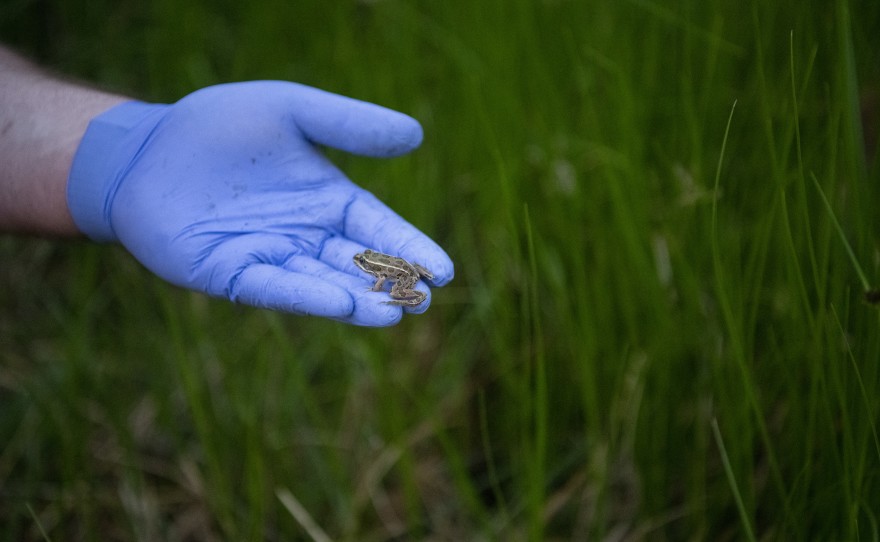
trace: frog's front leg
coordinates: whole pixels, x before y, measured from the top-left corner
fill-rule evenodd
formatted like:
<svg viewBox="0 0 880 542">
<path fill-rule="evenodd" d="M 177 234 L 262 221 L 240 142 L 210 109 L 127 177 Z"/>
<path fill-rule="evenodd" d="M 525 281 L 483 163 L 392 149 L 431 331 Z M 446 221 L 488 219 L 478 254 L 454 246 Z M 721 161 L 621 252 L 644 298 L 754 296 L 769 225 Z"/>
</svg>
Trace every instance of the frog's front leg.
<svg viewBox="0 0 880 542">
<path fill-rule="evenodd" d="M 386 277 L 382 276 L 378 276 L 377 280 L 371 290 L 375 292 L 381 291 L 386 280 Z"/>
</svg>

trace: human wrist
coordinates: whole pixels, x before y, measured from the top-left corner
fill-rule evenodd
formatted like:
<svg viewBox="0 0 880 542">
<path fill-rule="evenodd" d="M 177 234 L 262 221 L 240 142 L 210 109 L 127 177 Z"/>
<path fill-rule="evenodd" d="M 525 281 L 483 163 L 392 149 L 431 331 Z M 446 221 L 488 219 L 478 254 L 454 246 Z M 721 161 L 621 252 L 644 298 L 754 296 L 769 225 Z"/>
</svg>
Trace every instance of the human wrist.
<svg viewBox="0 0 880 542">
<path fill-rule="evenodd" d="M 120 103 L 91 119 L 74 156 L 67 182 L 67 199 L 70 213 L 78 229 L 94 241 L 105 242 L 115 241 L 116 237 L 110 221 L 110 208 L 119 178 L 143 145 L 161 118 L 166 106 L 133 100 Z"/>
</svg>

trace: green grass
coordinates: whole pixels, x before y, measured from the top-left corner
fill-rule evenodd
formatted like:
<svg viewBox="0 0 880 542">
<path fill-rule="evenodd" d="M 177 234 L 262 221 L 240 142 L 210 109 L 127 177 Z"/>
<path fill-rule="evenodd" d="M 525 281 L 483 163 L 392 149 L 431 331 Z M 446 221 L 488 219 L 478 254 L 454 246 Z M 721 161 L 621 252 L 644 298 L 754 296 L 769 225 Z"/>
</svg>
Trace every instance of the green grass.
<svg viewBox="0 0 880 542">
<path fill-rule="evenodd" d="M 880 497 L 880 312 L 862 299 L 865 290 L 880 287 L 877 207 L 880 190 L 876 142 L 863 144 L 880 126 L 875 103 L 880 103 L 880 5 L 875 2 L 570 1 L 166 2 L 11 2 L 0 9 L 0 35 L 56 69 L 150 100 L 170 101 L 202 86 L 225 81 L 264 78 L 291 79 L 401 109 L 424 123 L 426 143 L 412 156 L 385 162 L 329 153 L 343 169 L 444 246 L 456 263 L 456 280 L 435 292 L 431 310 L 387 330 L 363 329 L 235 306 L 167 286 L 144 270 L 119 247 L 0 237 L 0 540 L 605 540 L 879 540 Z"/>
</svg>

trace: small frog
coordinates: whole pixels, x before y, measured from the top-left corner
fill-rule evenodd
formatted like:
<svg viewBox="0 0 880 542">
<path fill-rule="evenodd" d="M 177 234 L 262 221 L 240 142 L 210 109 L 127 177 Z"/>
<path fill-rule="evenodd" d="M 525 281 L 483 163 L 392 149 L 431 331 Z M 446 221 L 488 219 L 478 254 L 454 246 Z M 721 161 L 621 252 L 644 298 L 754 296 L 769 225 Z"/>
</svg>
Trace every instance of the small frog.
<svg viewBox="0 0 880 542">
<path fill-rule="evenodd" d="M 425 268 L 417 264 L 412 264 L 403 259 L 367 249 L 362 253 L 356 254 L 353 259 L 356 267 L 378 278 L 371 291 L 380 291 L 386 280 L 395 281 L 390 291 L 391 301 L 384 302 L 388 304 L 414 307 L 422 303 L 428 295 L 414 288 L 420 278 L 433 279 L 433 274 Z"/>
</svg>

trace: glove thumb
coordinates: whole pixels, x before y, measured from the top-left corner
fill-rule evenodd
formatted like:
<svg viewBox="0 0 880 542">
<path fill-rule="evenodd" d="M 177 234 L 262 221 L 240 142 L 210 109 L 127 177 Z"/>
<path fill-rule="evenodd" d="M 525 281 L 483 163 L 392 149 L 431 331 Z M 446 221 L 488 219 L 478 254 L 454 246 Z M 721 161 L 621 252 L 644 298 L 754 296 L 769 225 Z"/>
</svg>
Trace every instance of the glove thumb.
<svg viewBox="0 0 880 542">
<path fill-rule="evenodd" d="M 315 143 L 335 148 L 359 155 L 384 158 L 402 155 L 412 151 L 421 144 L 423 133 L 420 124 L 412 117 L 380 106 L 291 82 L 294 97 L 293 114 L 295 122 L 306 138 Z"/>
</svg>

